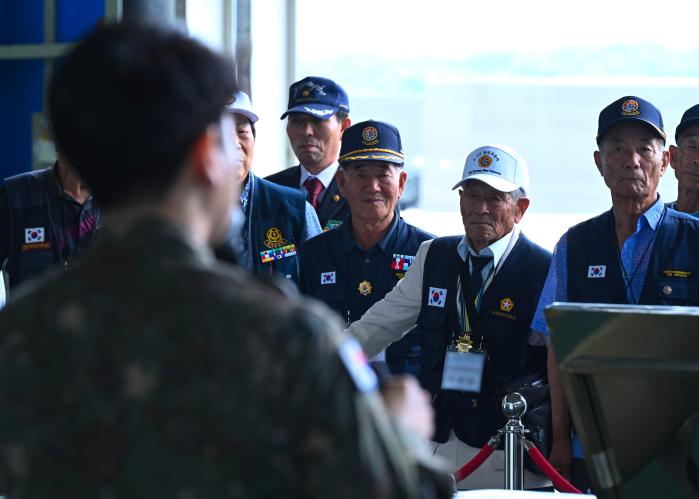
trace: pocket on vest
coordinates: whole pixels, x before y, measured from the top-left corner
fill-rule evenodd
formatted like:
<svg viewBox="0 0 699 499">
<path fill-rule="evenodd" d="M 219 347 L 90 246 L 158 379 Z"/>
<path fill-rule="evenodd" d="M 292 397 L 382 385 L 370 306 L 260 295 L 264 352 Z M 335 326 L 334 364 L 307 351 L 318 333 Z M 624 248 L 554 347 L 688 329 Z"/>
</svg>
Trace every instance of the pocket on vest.
<svg viewBox="0 0 699 499">
<path fill-rule="evenodd" d="M 678 278 L 672 279 L 659 279 L 656 283 L 656 291 L 657 303 L 661 305 L 695 305 L 697 302 L 697 282 L 688 279 Z"/>
</svg>

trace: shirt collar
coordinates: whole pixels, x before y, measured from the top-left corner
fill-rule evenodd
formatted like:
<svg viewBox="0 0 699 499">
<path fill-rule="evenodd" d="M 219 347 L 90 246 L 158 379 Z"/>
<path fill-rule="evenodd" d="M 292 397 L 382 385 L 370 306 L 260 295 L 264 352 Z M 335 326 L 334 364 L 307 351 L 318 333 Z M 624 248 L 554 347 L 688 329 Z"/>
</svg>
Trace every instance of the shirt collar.
<svg viewBox="0 0 699 499">
<path fill-rule="evenodd" d="M 338 230 L 340 231 L 340 247 L 344 252 L 348 252 L 355 248 L 364 251 L 355 241 L 352 230 L 351 216 L 350 214 Z M 399 217 L 398 213 L 394 209 L 394 218 L 388 230 L 382 239 L 377 244 L 383 253 L 388 247 L 390 242 L 398 229 Z"/>
<path fill-rule="evenodd" d="M 458 245 L 457 250 L 462 260 L 466 261 L 467 253 L 476 256 L 489 256 L 493 258 L 493 266 L 497 268 L 500 261 L 509 247 L 512 247 L 519 237 L 520 233 L 519 227 L 515 224 L 513 228 L 510 232 L 487 247 L 478 252 L 471 248 L 466 236 L 464 235 Z"/>
<path fill-rule="evenodd" d="M 252 172 L 248 172 L 248 175 L 245 184 L 241 193 L 240 200 L 242 211 L 247 215 L 248 211 L 249 201 L 252 195 L 253 187 L 252 188 L 253 180 L 254 176 Z"/>
<path fill-rule="evenodd" d="M 300 183 L 299 187 L 303 186 L 305 182 L 309 177 L 313 177 L 318 178 L 323 185 L 326 190 L 332 181 L 338 168 L 339 164 L 337 161 L 328 166 L 324 169 L 317 175 L 313 175 L 306 169 L 304 165 L 300 164 Z"/>
<path fill-rule="evenodd" d="M 665 207 L 659 194 L 656 202 L 642 214 L 637 221 L 637 225 L 636 232 L 640 231 L 642 227 L 642 220 L 645 220 L 647 225 L 654 231 L 655 231 L 662 217 Z"/>
</svg>

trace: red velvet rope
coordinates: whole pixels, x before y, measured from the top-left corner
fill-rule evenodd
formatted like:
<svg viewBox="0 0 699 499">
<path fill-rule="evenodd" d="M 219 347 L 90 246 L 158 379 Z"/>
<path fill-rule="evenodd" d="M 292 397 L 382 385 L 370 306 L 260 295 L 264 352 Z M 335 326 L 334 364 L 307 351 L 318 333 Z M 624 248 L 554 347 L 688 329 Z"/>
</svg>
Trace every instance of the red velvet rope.
<svg viewBox="0 0 699 499">
<path fill-rule="evenodd" d="M 478 453 L 467 463 L 457 470 L 454 474 L 455 480 L 457 483 L 467 477 L 477 469 L 494 451 L 494 447 L 491 447 L 487 442 Z"/>
<path fill-rule="evenodd" d="M 552 482 L 555 488 L 561 492 L 581 494 L 582 492 L 576 488 L 555 470 L 552 466 L 541 453 L 538 448 L 526 439 L 522 439 L 528 454 L 537 465 Z"/>
</svg>

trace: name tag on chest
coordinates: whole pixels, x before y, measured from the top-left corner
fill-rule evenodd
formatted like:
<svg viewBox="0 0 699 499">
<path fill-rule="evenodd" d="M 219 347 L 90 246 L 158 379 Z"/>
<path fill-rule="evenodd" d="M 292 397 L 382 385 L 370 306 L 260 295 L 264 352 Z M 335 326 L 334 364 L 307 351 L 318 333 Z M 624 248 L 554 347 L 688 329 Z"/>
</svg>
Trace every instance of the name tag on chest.
<svg viewBox="0 0 699 499">
<path fill-rule="evenodd" d="M 444 390 L 452 390 L 468 392 L 480 392 L 485 360 L 485 355 L 480 353 L 467 353 L 448 350 L 446 354 L 441 388 Z"/>
</svg>

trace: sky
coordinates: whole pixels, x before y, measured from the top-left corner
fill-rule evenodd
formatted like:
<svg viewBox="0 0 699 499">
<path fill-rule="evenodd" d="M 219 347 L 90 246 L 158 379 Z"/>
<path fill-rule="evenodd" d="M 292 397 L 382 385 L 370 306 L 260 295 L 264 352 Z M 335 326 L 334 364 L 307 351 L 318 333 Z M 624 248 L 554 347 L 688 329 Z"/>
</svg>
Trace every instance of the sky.
<svg viewBox="0 0 699 499">
<path fill-rule="evenodd" d="M 679 51 L 699 48 L 696 24 L 699 2 L 668 0 L 662 2 L 642 0 L 587 0 L 576 2 L 561 0 L 493 0 L 481 2 L 466 0 L 354 0 L 350 2 L 335 0 L 297 0 L 298 39 L 297 46 L 299 53 L 320 59 L 362 51 L 370 57 L 373 52 L 380 51 L 382 55 L 408 60 L 417 57 L 428 57 L 442 59 L 461 58 L 482 52 L 516 50 L 535 52 L 546 52 L 556 48 L 575 46 L 603 46 L 613 44 L 633 44 L 650 43 L 670 47 Z"/>
</svg>

